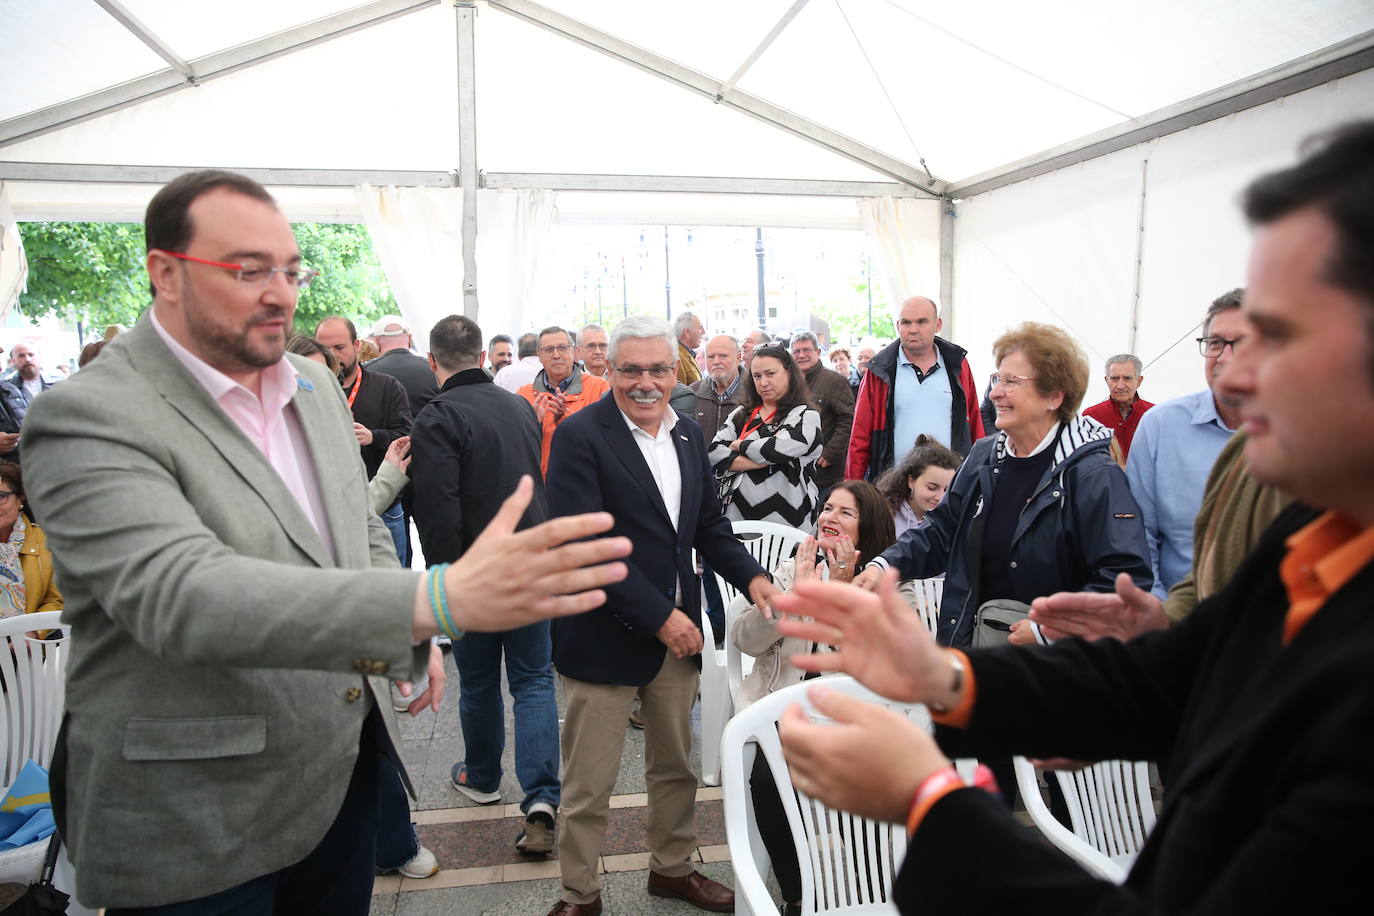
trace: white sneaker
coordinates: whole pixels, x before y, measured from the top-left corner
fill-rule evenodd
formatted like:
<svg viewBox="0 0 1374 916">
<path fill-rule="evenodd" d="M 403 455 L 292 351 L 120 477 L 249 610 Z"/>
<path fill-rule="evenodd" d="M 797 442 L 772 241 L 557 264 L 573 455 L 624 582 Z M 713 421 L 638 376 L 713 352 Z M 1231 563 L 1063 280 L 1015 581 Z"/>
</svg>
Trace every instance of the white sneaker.
<svg viewBox="0 0 1374 916">
<path fill-rule="evenodd" d="M 399 688 L 399 682 L 391 681 L 391 696 L 393 708 L 397 713 L 408 713 L 410 704 L 425 690 L 426 682 L 412 684 L 411 694 L 407 697 L 401 694 Z"/>
<path fill-rule="evenodd" d="M 401 867 L 399 871 L 403 876 L 414 879 L 423 879 L 431 877 L 438 872 L 439 868 L 436 858 L 432 852 L 422 845 L 419 845 L 415 856 Z"/>
<path fill-rule="evenodd" d="M 546 802 L 537 802 L 532 804 L 526 813 L 525 828 L 517 837 L 515 845 L 519 852 L 529 855 L 547 855 L 553 852 L 556 815 L 554 807 Z"/>
</svg>

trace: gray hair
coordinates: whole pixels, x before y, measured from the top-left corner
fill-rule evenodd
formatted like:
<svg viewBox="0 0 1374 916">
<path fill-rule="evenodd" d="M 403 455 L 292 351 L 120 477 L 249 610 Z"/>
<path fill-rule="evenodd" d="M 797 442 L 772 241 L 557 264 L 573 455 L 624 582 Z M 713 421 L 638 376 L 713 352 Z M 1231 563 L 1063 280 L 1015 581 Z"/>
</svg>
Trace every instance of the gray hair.
<svg viewBox="0 0 1374 916">
<path fill-rule="evenodd" d="M 616 362 L 620 343 L 625 340 L 660 339 L 667 344 L 672 355 L 672 360 L 675 365 L 679 357 L 678 344 L 674 331 L 665 320 L 649 315 L 637 315 L 628 317 L 616 324 L 610 334 L 608 350 L 608 358 L 612 364 Z"/>
<path fill-rule="evenodd" d="M 808 330 L 804 330 L 794 333 L 790 340 L 790 345 L 794 346 L 801 341 L 809 341 L 819 351 L 821 347 L 818 337 L 812 332 Z"/>
<path fill-rule="evenodd" d="M 1241 308 L 1243 303 L 1244 288 L 1236 288 L 1216 298 L 1210 305 L 1204 319 L 1203 328 L 1204 336 L 1208 335 L 1214 317 L 1221 312 Z"/>
<path fill-rule="evenodd" d="M 1132 364 L 1135 376 L 1139 377 L 1143 370 L 1143 365 L 1141 360 L 1133 354 L 1124 353 L 1111 356 L 1106 360 L 1103 373 L 1109 376 L 1111 373 L 1111 368 L 1112 364 L 1128 363 Z"/>
<path fill-rule="evenodd" d="M 690 311 L 683 311 L 677 315 L 673 322 L 672 329 L 676 346 L 676 338 L 680 337 L 682 333 L 690 327 L 693 322 L 698 320 L 696 315 Z"/>
<path fill-rule="evenodd" d="M 580 339 L 587 331 L 594 331 L 606 333 L 606 329 L 599 324 L 594 323 L 590 323 L 585 325 L 576 332 Z"/>
</svg>

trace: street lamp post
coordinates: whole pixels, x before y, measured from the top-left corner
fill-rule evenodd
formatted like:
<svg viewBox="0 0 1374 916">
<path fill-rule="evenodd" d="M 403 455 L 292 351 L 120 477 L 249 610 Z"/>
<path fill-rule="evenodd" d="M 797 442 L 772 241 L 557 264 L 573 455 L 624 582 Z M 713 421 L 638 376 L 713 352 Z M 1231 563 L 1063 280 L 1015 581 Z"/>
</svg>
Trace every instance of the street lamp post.
<svg viewBox="0 0 1374 916">
<path fill-rule="evenodd" d="M 766 329 L 765 278 L 765 251 L 761 226 L 756 231 L 755 253 L 757 265 L 757 299 L 758 328 Z"/>
</svg>

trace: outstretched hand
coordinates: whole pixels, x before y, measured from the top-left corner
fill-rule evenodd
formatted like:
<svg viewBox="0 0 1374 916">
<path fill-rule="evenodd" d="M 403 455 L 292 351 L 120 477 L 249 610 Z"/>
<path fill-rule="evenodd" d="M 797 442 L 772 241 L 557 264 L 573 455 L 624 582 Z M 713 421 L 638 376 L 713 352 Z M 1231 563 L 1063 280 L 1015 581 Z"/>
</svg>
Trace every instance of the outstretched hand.
<svg viewBox="0 0 1374 916">
<path fill-rule="evenodd" d="M 940 688 L 949 682 L 949 665 L 922 622 L 896 591 L 897 572 L 889 570 L 874 594 L 847 584 L 812 581 L 797 583 L 793 590 L 774 599 L 775 611 L 792 616 L 779 621 L 780 633 L 835 647 L 833 652 L 793 656 L 791 662 L 802 671 L 822 672 L 837 671 L 847 672 L 879 695 L 905 702 L 924 702 L 940 696 Z"/>
<path fill-rule="evenodd" d="M 468 550 L 445 571 L 444 586 L 454 624 L 463 631 L 492 632 L 512 629 L 542 620 L 584 612 L 604 604 L 606 597 L 600 586 L 623 580 L 629 572 L 624 562 L 612 562 L 631 553 L 631 541 L 623 537 L 585 539 L 610 529 L 614 523 L 610 513 L 600 512 L 556 518 L 517 533 L 516 528 L 532 496 L 533 483 L 527 474 Z M 416 635 L 430 635 L 437 631 L 428 607 L 416 610 Z"/>
<path fill-rule="evenodd" d="M 925 729 L 893 710 L 833 691 L 818 683 L 807 691 L 814 708 L 832 720 L 832 724 L 814 724 L 798 704 L 786 709 L 778 730 L 794 783 L 799 790 L 829 806 L 880 821 L 903 822 L 916 789 L 929 775 L 951 764 Z"/>
<path fill-rule="evenodd" d="M 1115 582 L 1115 593 L 1063 592 L 1033 600 L 1029 618 L 1039 624 L 1046 638 L 1055 640 L 1076 636 L 1091 640 L 1106 637 L 1126 641 L 1151 630 L 1168 628 L 1168 621 L 1162 602 L 1152 594 L 1137 587 L 1128 573 L 1120 573 Z"/>
</svg>

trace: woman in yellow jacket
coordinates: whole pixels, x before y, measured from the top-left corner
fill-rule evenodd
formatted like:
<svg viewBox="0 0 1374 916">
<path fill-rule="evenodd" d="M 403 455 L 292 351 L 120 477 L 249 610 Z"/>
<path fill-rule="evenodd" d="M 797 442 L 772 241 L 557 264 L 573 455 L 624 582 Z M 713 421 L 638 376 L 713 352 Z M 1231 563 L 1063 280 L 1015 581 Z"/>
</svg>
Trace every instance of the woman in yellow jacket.
<svg viewBox="0 0 1374 916">
<path fill-rule="evenodd" d="M 22 509 L 25 500 L 20 465 L 4 461 L 0 466 L 0 617 L 9 617 L 24 613 L 63 610 L 63 598 L 54 583 L 52 557 L 47 547 L 44 533 L 38 525 L 25 518 Z"/>
</svg>

